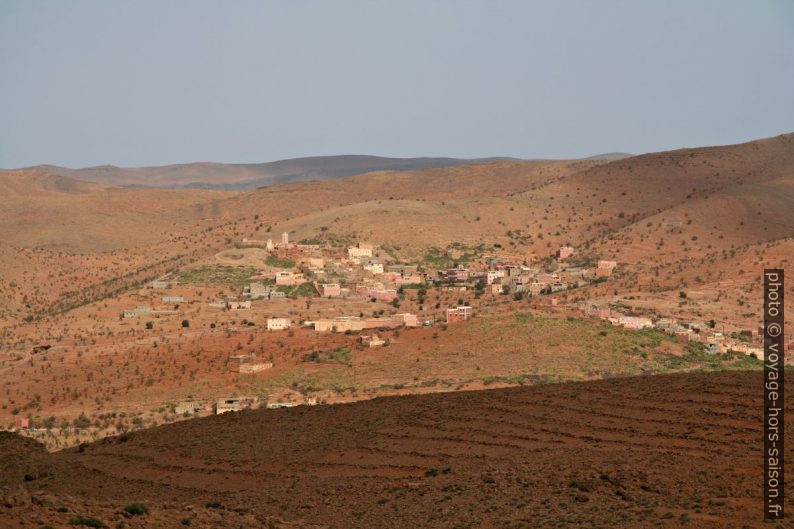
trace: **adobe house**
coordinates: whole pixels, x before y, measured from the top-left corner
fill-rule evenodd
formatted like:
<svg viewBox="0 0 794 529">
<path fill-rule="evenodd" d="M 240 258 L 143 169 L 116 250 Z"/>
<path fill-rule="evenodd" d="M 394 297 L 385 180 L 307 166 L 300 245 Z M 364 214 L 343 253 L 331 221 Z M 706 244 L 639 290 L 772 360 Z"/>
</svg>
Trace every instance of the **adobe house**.
<svg viewBox="0 0 794 529">
<path fill-rule="evenodd" d="M 348 255 L 350 259 L 358 259 L 364 257 L 373 257 L 373 249 L 372 245 L 364 243 L 358 243 L 358 245 L 353 247 L 348 247 Z"/>
<path fill-rule="evenodd" d="M 599 267 L 597 268 L 596 269 L 595 274 L 597 278 L 603 278 L 610 277 L 613 269 L 611 268 L 603 268 Z"/>
<path fill-rule="evenodd" d="M 267 330 L 282 330 L 289 329 L 291 325 L 291 320 L 288 318 L 268 318 L 266 322 L 266 326 Z"/>
<path fill-rule="evenodd" d="M 20 430 L 26 430 L 30 428 L 30 419 L 27 417 L 18 417 L 20 416 L 16 417 L 14 423 L 16 428 Z"/>
<path fill-rule="evenodd" d="M 420 284 L 424 281 L 421 275 L 417 273 L 412 273 L 414 274 L 410 274 L 399 276 L 394 279 L 395 284 L 399 286 L 406 285 L 411 285 Z"/>
<path fill-rule="evenodd" d="M 307 322 L 304 324 L 313 326 L 314 330 L 318 332 L 332 332 L 343 333 L 349 331 L 362 331 L 365 327 L 365 321 L 355 316 L 344 316 L 331 319 L 323 319 Z"/>
<path fill-rule="evenodd" d="M 228 300 L 226 303 L 226 307 L 228 310 L 232 310 L 251 309 L 251 300 L 239 301 Z"/>
<path fill-rule="evenodd" d="M 356 292 L 365 297 L 374 298 L 380 301 L 389 302 L 396 298 L 397 298 L 397 289 L 387 289 L 372 285 L 369 286 L 365 285 L 361 285 L 356 288 Z"/>
<path fill-rule="evenodd" d="M 165 303 L 182 303 L 186 302 L 186 299 L 182 296 L 166 296 L 162 297 L 162 302 Z"/>
<path fill-rule="evenodd" d="M 269 296 L 271 290 L 270 286 L 262 283 L 251 283 L 244 289 L 244 294 L 253 299 L 261 298 L 265 298 Z"/>
<path fill-rule="evenodd" d="M 318 293 L 323 297 L 339 297 L 341 294 L 341 285 L 338 283 L 326 283 L 324 284 L 319 284 L 317 287 Z"/>
<path fill-rule="evenodd" d="M 469 319 L 473 316 L 473 308 L 469 306 L 458 306 L 460 307 L 446 309 L 446 319 L 447 323 L 455 323 L 465 321 Z"/>
<path fill-rule="evenodd" d="M 541 283 L 543 282 L 533 281 L 528 287 L 528 291 L 533 295 L 538 295 L 542 292 L 546 285 L 547 284 Z"/>
<path fill-rule="evenodd" d="M 570 257 L 574 254 L 574 248 L 570 246 L 563 246 L 558 249 L 556 253 L 557 260 L 562 260 L 566 259 Z"/>
<path fill-rule="evenodd" d="M 166 289 L 170 288 L 171 284 L 170 282 L 163 280 L 154 280 L 149 283 L 150 288 L 155 289 Z"/>
<path fill-rule="evenodd" d="M 238 411 L 252 407 L 257 400 L 256 397 L 229 397 L 218 399 L 216 403 L 216 414 L 220 414 L 233 411 Z"/>
<path fill-rule="evenodd" d="M 260 372 L 272 368 L 273 364 L 270 362 L 262 362 L 260 363 L 245 363 L 239 364 L 238 368 L 238 372 L 242 374 L 250 374 Z"/>
<path fill-rule="evenodd" d="M 491 270 L 487 271 L 485 276 L 487 285 L 491 285 L 499 279 L 504 277 L 508 274 L 505 269 L 501 269 L 497 270 Z"/>
<path fill-rule="evenodd" d="M 409 313 L 399 313 L 391 316 L 392 320 L 396 321 L 400 325 L 407 327 L 417 327 L 420 325 L 417 315 Z"/>
<path fill-rule="evenodd" d="M 375 334 L 371 335 L 361 335 L 361 343 L 369 347 L 376 347 L 385 345 L 385 340 L 381 339 Z"/>
<path fill-rule="evenodd" d="M 648 327 L 653 327 L 652 321 L 648 318 L 643 317 L 623 316 L 618 317 L 618 325 L 626 329 L 632 329 L 637 330 L 642 329 Z"/>
<path fill-rule="evenodd" d="M 364 270 L 373 274 L 382 274 L 384 271 L 383 265 L 380 263 L 370 263 L 363 266 Z"/>
<path fill-rule="evenodd" d="M 200 402 L 194 401 L 189 400 L 187 401 L 183 401 L 176 405 L 174 409 L 175 414 L 180 415 L 194 415 L 201 407 Z"/>
<path fill-rule="evenodd" d="M 456 267 L 439 272 L 439 276 L 444 279 L 449 279 L 455 281 L 468 281 L 469 277 L 469 270 L 465 268 L 462 264 L 456 265 Z"/>
<path fill-rule="evenodd" d="M 323 269 L 325 265 L 325 259 L 318 257 L 310 257 L 308 260 L 308 267 L 314 270 Z"/>
<path fill-rule="evenodd" d="M 299 273 L 295 273 L 290 271 L 280 271 L 275 273 L 275 281 L 276 285 L 293 286 L 299 285 L 307 281 L 304 275 Z"/>
<path fill-rule="evenodd" d="M 237 366 L 244 363 L 252 362 L 257 356 L 253 353 L 251 354 L 233 355 L 229 357 L 229 363 L 233 366 Z M 234 367 L 233 370 L 237 370 Z"/>
</svg>

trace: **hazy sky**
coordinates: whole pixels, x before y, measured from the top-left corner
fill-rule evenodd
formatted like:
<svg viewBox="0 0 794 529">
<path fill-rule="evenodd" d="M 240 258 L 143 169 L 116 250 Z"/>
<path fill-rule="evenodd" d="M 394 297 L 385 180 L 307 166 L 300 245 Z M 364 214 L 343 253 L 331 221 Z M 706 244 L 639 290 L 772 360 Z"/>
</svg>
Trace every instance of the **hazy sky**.
<svg viewBox="0 0 794 529">
<path fill-rule="evenodd" d="M 794 131 L 794 1 L 766 1 L 478 1 L 216 1 L 0 0 L 0 168 L 47 163 L 76 167 L 103 164 L 130 166 L 197 161 L 254 162 L 310 155 L 371 154 L 390 156 L 457 156 L 577 157 L 612 151 L 643 152 L 689 146 L 730 143 Z"/>
</svg>

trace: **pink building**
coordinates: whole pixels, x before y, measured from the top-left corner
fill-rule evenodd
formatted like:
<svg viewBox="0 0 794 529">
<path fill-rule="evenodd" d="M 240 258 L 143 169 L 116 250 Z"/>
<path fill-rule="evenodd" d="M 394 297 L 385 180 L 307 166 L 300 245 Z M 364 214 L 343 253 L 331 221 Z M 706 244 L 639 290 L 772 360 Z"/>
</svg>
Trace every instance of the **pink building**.
<svg viewBox="0 0 794 529">
<path fill-rule="evenodd" d="M 361 285 L 356 288 L 356 292 L 364 297 L 373 298 L 379 301 L 390 302 L 397 297 L 397 289 L 387 289 Z"/>
<path fill-rule="evenodd" d="M 29 429 L 30 427 L 30 419 L 27 417 L 16 417 L 15 420 L 15 425 L 17 429 Z"/>
<path fill-rule="evenodd" d="M 595 273 L 596 277 L 610 277 L 613 269 L 611 268 L 605 268 L 597 267 Z"/>
<path fill-rule="evenodd" d="M 559 260 L 562 260 L 572 256 L 574 253 L 574 248 L 569 246 L 564 246 L 557 249 L 556 255 Z"/>
<path fill-rule="evenodd" d="M 233 301 L 229 300 L 226 304 L 227 309 L 232 310 L 251 309 L 251 300 L 239 301 Z"/>
<path fill-rule="evenodd" d="M 467 281 L 469 278 L 469 271 L 463 265 L 459 265 L 454 268 L 448 269 L 439 273 L 442 278 L 449 279 L 456 281 Z"/>
<path fill-rule="evenodd" d="M 469 306 L 461 306 L 454 308 L 450 308 L 446 310 L 446 319 L 447 323 L 454 323 L 458 322 L 465 321 L 471 318 L 473 314 L 473 309 Z"/>
</svg>

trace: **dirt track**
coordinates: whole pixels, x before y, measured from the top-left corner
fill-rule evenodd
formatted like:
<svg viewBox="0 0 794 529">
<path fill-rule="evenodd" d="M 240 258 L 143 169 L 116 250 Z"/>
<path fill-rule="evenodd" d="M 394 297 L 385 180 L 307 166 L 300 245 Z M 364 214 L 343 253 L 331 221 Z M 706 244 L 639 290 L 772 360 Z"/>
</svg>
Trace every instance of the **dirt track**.
<svg viewBox="0 0 794 529">
<path fill-rule="evenodd" d="M 116 516 L 130 527 L 178 526 L 180 518 L 192 518 L 192 527 L 287 527 L 302 523 L 326 527 L 656 527 L 761 527 L 761 426 L 760 372 L 654 376 L 573 384 L 378 399 L 345 405 L 250 411 L 179 423 L 52 454 L 34 451 L 17 437 L 2 438 L 2 478 L 13 507 L 0 506 L 0 518 L 15 527 L 63 526 L 75 514 L 96 516 L 112 527 Z M 118 509 L 137 500 L 151 509 L 147 516 L 123 518 Z M 27 489 L 36 500 L 24 499 Z M 69 513 L 56 511 L 65 504 Z"/>
</svg>

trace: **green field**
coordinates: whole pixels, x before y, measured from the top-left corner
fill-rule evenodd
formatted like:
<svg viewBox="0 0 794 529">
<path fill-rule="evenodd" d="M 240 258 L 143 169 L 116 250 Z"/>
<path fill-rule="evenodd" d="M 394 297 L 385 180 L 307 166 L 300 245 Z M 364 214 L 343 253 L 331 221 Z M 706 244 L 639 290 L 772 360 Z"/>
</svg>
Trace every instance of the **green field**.
<svg viewBox="0 0 794 529">
<path fill-rule="evenodd" d="M 265 262 L 268 266 L 279 268 L 283 268 L 287 269 L 295 267 L 295 262 L 289 259 L 282 259 L 272 255 L 268 255 Z"/>
<path fill-rule="evenodd" d="M 182 284 L 219 285 L 227 285 L 241 287 L 249 282 L 250 278 L 258 274 L 256 269 L 249 267 L 213 266 L 203 266 L 199 268 L 180 271 L 177 276 L 177 281 Z"/>
</svg>

